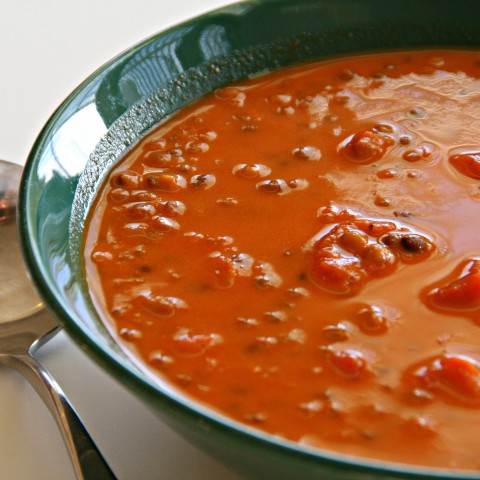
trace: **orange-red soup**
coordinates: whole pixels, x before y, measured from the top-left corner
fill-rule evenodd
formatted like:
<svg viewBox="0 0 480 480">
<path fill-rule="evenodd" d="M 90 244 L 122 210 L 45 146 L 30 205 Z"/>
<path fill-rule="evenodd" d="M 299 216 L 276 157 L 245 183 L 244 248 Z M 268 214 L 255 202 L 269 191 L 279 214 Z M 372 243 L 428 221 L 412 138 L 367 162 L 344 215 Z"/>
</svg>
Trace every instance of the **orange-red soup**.
<svg viewBox="0 0 480 480">
<path fill-rule="evenodd" d="M 101 316 L 122 345 L 150 369 L 195 398 L 237 420 L 303 444 L 376 459 L 457 469 L 480 469 L 480 250 L 478 225 L 480 193 L 480 53 L 443 51 L 379 54 L 317 63 L 271 74 L 219 90 L 176 115 L 147 136 L 112 170 L 91 212 L 87 230 L 84 258 L 88 283 Z"/>
</svg>

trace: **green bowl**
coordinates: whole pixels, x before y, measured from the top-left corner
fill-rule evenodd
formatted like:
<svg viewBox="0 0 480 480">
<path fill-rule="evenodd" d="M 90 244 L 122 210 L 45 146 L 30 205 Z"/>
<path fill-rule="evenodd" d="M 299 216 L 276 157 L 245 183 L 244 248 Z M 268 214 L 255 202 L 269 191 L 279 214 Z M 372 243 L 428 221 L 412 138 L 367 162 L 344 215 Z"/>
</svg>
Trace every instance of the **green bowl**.
<svg viewBox="0 0 480 480">
<path fill-rule="evenodd" d="M 440 47 L 478 48 L 480 44 L 480 2 L 473 0 L 253 0 L 229 6 L 186 22 L 152 37 L 126 51 L 98 70 L 76 89 L 50 118 L 33 147 L 25 169 L 21 187 L 20 210 L 20 233 L 25 256 L 33 278 L 46 303 L 85 352 L 155 410 L 161 418 L 199 447 L 249 478 L 300 479 L 457 479 L 480 478 L 480 474 L 459 473 L 354 459 L 334 453 L 314 451 L 243 426 L 191 401 L 164 385 L 154 382 L 137 369 L 115 344 L 98 319 L 88 295 L 81 265 L 81 245 L 85 217 L 96 191 L 110 168 L 141 136 L 173 112 L 221 86 L 260 72 L 311 60 L 366 51 Z"/>
</svg>

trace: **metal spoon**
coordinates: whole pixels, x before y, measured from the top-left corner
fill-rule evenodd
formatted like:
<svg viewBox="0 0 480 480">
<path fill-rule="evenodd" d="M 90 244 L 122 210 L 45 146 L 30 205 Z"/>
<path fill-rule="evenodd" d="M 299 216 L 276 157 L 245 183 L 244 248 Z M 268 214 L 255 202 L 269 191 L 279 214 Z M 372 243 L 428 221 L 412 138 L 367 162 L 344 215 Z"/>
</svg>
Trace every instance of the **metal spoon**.
<svg viewBox="0 0 480 480">
<path fill-rule="evenodd" d="M 54 416 L 62 435 L 71 459 L 76 476 L 80 480 L 110 480 L 116 478 L 103 458 L 58 384 L 33 356 L 34 351 L 59 331 L 60 327 L 53 317 L 46 311 L 28 276 L 19 246 L 16 225 L 16 212 L 18 188 L 22 171 L 22 166 L 0 160 L 0 276 L 3 280 L 0 284 L 0 364 L 15 369 L 29 381 Z"/>
</svg>

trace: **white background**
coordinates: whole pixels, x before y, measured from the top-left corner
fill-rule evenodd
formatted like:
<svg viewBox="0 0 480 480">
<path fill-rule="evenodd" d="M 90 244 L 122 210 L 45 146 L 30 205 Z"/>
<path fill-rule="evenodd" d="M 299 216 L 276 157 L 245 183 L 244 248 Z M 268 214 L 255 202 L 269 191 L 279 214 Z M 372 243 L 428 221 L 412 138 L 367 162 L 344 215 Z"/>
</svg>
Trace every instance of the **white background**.
<svg viewBox="0 0 480 480">
<path fill-rule="evenodd" d="M 225 0 L 0 0 L 0 158 L 23 164 L 38 133 L 54 109 L 82 80 L 112 57 L 148 36 L 170 25 L 230 2 Z M 94 364 L 62 331 L 38 352 L 37 357 L 52 374 L 69 398 L 119 480 L 239 480 L 238 476 L 196 450 L 170 430 L 145 406 Z M 0 480 L 68 480 L 74 477 L 65 448 L 53 419 L 27 382 L 17 374 L 0 367 Z"/>
</svg>

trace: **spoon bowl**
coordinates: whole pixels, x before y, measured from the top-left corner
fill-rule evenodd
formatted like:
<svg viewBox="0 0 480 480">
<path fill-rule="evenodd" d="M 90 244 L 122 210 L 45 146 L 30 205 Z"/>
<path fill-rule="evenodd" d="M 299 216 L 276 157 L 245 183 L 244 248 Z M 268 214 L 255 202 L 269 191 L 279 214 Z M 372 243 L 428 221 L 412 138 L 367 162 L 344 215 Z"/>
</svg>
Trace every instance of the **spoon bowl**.
<svg viewBox="0 0 480 480">
<path fill-rule="evenodd" d="M 28 277 L 26 268 L 19 268 L 19 265 L 23 265 L 23 260 L 17 239 L 16 214 L 17 191 L 22 171 L 22 167 L 16 164 L 0 160 L 0 224 L 2 235 L 2 242 L 0 242 L 0 253 L 1 265 L 0 270 L 3 279 L 8 279 L 0 284 L 0 325 L 6 322 L 24 318 L 42 309 L 43 305 Z"/>
</svg>

